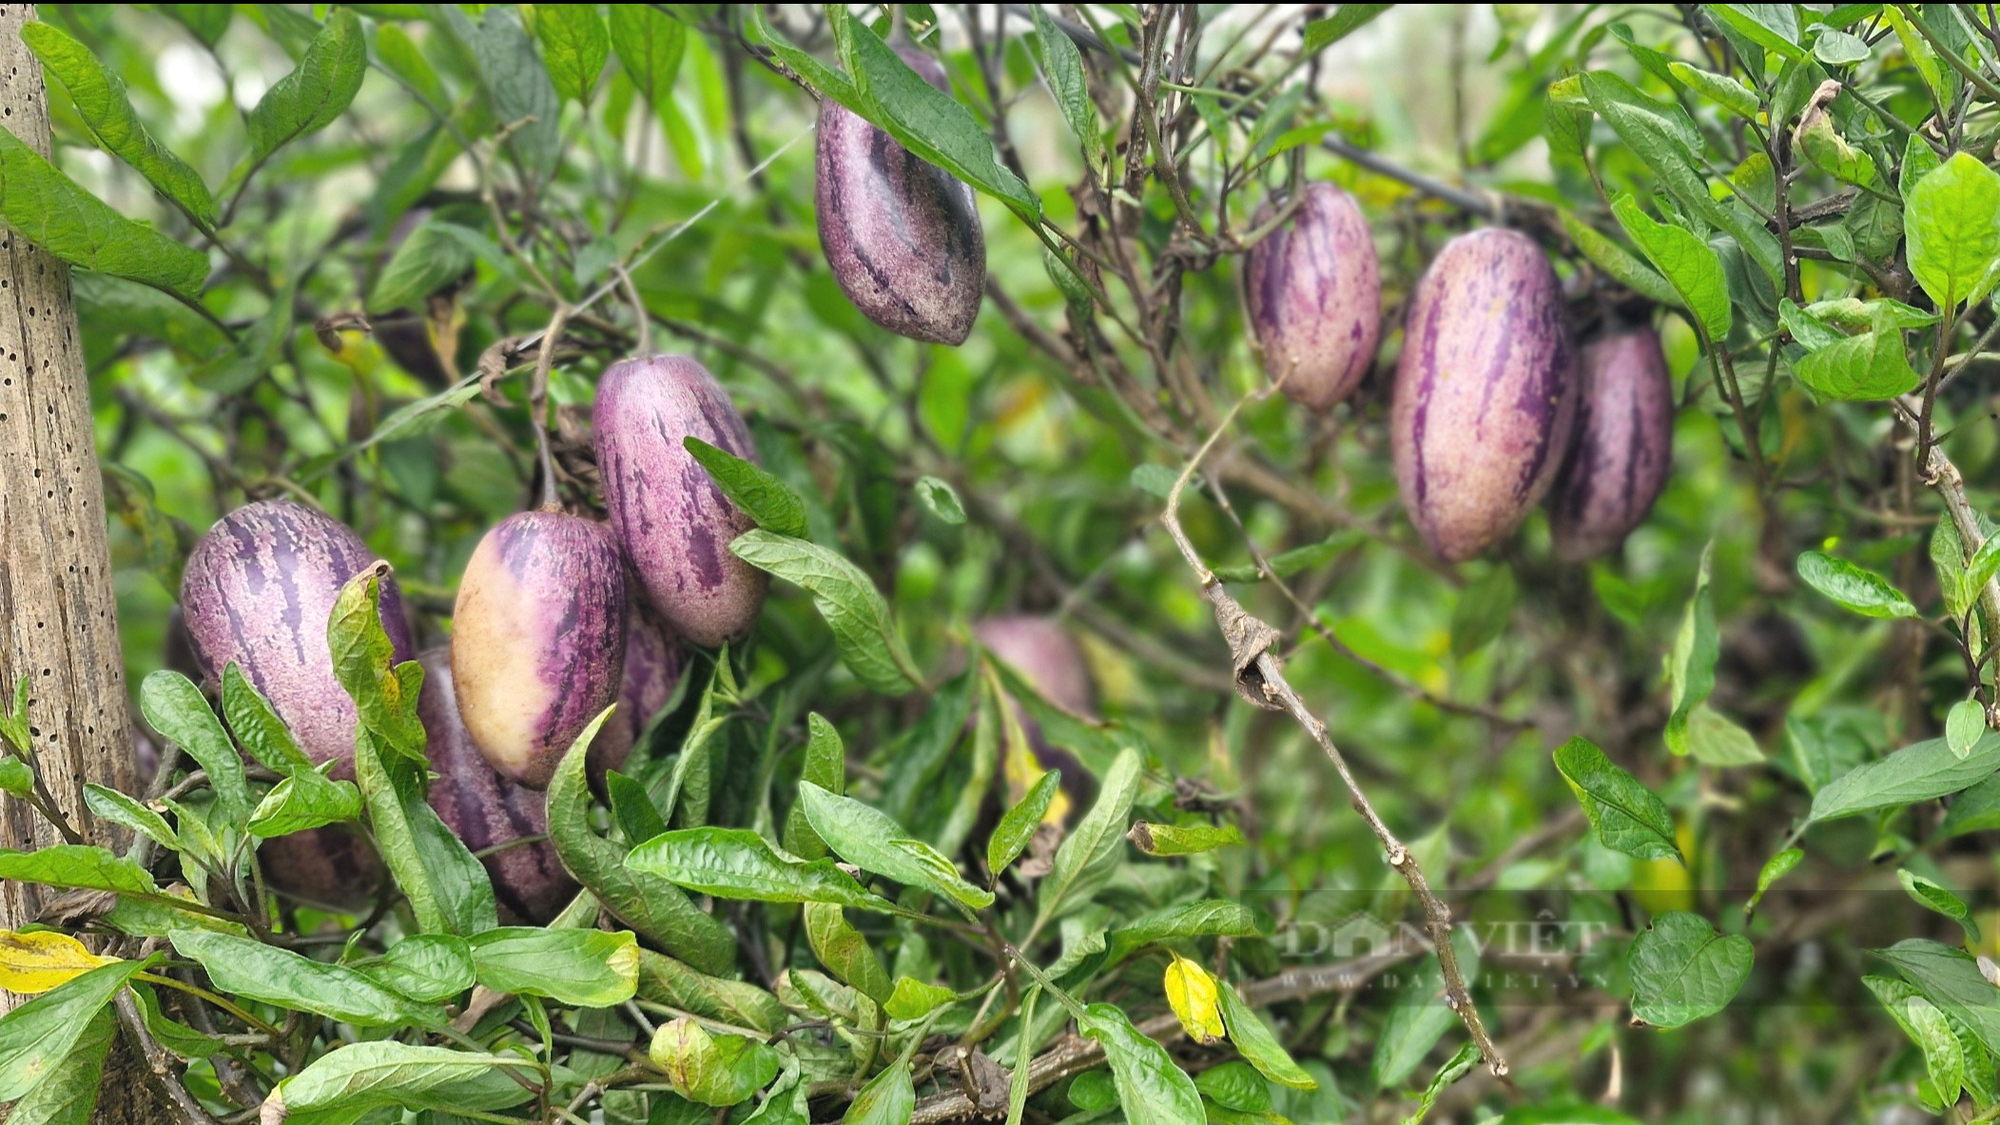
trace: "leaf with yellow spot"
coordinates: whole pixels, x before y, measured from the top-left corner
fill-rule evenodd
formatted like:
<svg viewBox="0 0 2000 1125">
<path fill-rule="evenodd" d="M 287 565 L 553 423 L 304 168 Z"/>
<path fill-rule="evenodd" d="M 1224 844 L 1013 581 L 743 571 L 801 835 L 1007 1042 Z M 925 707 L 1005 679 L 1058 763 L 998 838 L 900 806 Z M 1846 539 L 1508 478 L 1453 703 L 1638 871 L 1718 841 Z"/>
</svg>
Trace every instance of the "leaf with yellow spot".
<svg viewBox="0 0 2000 1125">
<path fill-rule="evenodd" d="M 1166 971 L 1164 981 L 1165 991 L 1171 1007 L 1190 1037 L 1202 1045 L 1212 1045 L 1224 1037 L 1225 1031 L 1216 982 L 1208 972 L 1192 961 L 1175 954 Z"/>
<path fill-rule="evenodd" d="M 22 994 L 39 994 L 54 988 L 92 969 L 113 963 L 121 959 L 95 955 L 74 937 L 54 931 L 21 932 L 0 930 L 0 989 Z"/>
</svg>

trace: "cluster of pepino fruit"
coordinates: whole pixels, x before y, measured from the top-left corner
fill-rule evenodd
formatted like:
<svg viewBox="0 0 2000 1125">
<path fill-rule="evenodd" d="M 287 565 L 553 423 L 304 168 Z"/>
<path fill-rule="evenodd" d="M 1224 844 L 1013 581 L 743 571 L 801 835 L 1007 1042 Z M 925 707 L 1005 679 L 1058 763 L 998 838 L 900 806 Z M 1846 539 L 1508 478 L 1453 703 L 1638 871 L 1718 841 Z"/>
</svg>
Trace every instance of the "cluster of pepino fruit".
<svg viewBox="0 0 2000 1125">
<path fill-rule="evenodd" d="M 621 765 L 645 727 L 671 696 L 686 662 L 685 644 L 713 647 L 748 634 L 762 606 L 768 577 L 732 555 L 727 544 L 750 526 L 682 445 L 690 435 L 747 460 L 755 457 L 746 426 L 718 382 L 691 358 L 664 355 L 613 364 L 602 377 L 592 418 L 608 523 L 551 509 L 517 513 L 491 528 L 470 557 L 460 582 L 449 647 L 417 653 L 395 579 L 381 582 L 379 612 L 398 661 L 418 659 L 426 671 L 419 707 L 435 777 L 427 796 L 440 818 L 475 852 L 546 833 L 546 810 L 541 796 L 565 751 L 605 706 L 621 705 L 589 750 L 593 776 Z M 329 616 L 342 585 L 375 563 L 373 554 L 353 531 L 324 513 L 289 501 L 267 500 L 240 507 L 217 523 L 189 555 L 180 607 L 195 669 L 212 689 L 231 661 L 263 693 L 315 763 L 337 761 L 333 776 L 352 777 L 357 711 L 336 677 L 326 635 Z M 347 908 L 365 902 L 379 878 L 379 863 L 360 836 L 339 825 L 267 840 L 260 853 L 267 877 L 277 889 L 308 902 Z M 545 841 L 497 850 L 485 858 L 501 907 L 522 921 L 543 922 L 576 892 L 551 845 Z"/>
<path fill-rule="evenodd" d="M 1526 235 L 1503 229 L 1486 229 L 1456 237 L 1437 255 L 1411 295 L 1391 408 L 1392 449 L 1402 501 L 1420 535 L 1437 555 L 1452 563 L 1474 557 L 1510 535 L 1536 504 L 1548 498 L 1555 552 L 1568 562 L 1589 559 L 1614 548 L 1644 519 L 1665 483 L 1671 460 L 1673 406 L 1670 379 L 1658 336 L 1647 326 L 1610 331 L 1579 350 L 1571 340 L 1558 279 L 1544 253 Z M 1291 399 L 1313 410 L 1327 410 L 1353 393 L 1374 361 L 1380 312 L 1379 266 L 1369 230 L 1354 199 L 1333 184 L 1308 186 L 1289 222 L 1252 247 L 1245 273 L 1247 306 L 1268 374 Z"/>
</svg>

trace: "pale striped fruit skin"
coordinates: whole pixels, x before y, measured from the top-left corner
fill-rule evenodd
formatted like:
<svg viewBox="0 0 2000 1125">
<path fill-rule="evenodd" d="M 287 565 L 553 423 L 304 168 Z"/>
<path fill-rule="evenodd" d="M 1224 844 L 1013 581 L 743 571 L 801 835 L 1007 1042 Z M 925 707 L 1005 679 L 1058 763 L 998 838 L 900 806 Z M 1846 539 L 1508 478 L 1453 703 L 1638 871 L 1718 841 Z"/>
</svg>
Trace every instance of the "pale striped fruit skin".
<svg viewBox="0 0 2000 1125">
<path fill-rule="evenodd" d="M 868 318 L 885 329 L 916 340 L 955 346 L 965 342 L 978 315 L 986 276 L 984 240 L 971 187 L 908 151 L 884 132 L 831 99 L 823 99 L 817 132 L 815 193 L 818 234 L 831 272 L 850 301 Z M 899 48 L 898 53 L 924 80 L 949 93 L 949 84 L 941 63 L 920 51 Z"/>
<path fill-rule="evenodd" d="M 207 687 L 216 689 L 226 664 L 236 661 L 246 678 L 266 696 L 303 751 L 317 763 L 338 759 L 334 777 L 352 778 L 357 710 L 335 675 L 327 634 L 328 620 L 342 586 L 378 560 L 355 532 L 323 513 L 286 500 L 268 500 L 240 507 L 219 521 L 192 550 L 183 574 L 181 604 L 189 644 Z M 402 602 L 394 577 L 382 577 L 377 608 L 399 663 L 415 655 Z"/>
<path fill-rule="evenodd" d="M 1290 399 L 1315 411 L 1327 411 L 1350 395 L 1372 366 L 1379 337 L 1380 305 L 1379 262 L 1369 227 L 1354 199 L 1333 183 L 1311 183 L 1290 220 L 1252 247 L 1245 265 L 1245 291 L 1250 321 L 1258 339 L 1267 373 Z M 1268 202 L 1258 212 L 1257 223 L 1266 222 L 1277 210 Z"/>
<path fill-rule="evenodd" d="M 611 527 L 651 606 L 685 642 L 709 648 L 746 636 L 757 620 L 768 585 L 768 575 L 733 555 L 728 544 L 755 523 L 730 503 L 682 443 L 690 435 L 746 460 L 756 460 L 748 430 L 725 391 L 699 363 L 682 355 L 661 355 L 615 363 L 600 379 L 593 415 L 594 438 Z"/>
<path fill-rule="evenodd" d="M 460 716 L 448 649 L 436 648 L 419 657 L 426 674 L 419 702 L 419 714 L 426 731 L 430 768 L 435 774 L 426 799 L 445 825 L 474 853 L 526 837 L 547 835 L 546 807 L 543 795 L 512 782 L 488 765 L 469 735 Z M 562 866 L 551 843 L 545 839 L 535 843 L 510 847 L 483 857 L 501 912 L 516 921 L 540 925 L 552 919 L 576 894 L 579 887 Z"/>
<path fill-rule="evenodd" d="M 559 512 L 533 511 L 513 514 L 486 533 L 465 567 L 454 608 L 451 659 L 461 718 L 488 764 L 508 779 L 536 790 L 545 789 L 564 753 L 593 718 L 615 700 L 622 674 L 626 605 L 624 570 L 613 538 L 605 524 Z"/>
<path fill-rule="evenodd" d="M 688 654 L 675 635 L 632 585 L 636 579 L 628 583 L 628 611 L 626 621 L 624 672 L 618 698 L 618 710 L 601 731 L 589 750 L 588 769 L 594 786 L 607 770 L 620 769 L 655 715 L 667 704 L 685 671 Z"/>
<path fill-rule="evenodd" d="M 1665 485 L 1671 468 L 1675 408 L 1670 375 L 1660 341 L 1650 326 L 1604 336 L 1581 347 L 1579 354 L 1579 397 L 1574 445 L 1549 499 L 1554 554 L 1566 561 L 1583 561 L 1613 550 L 1646 518 Z"/>
<path fill-rule="evenodd" d="M 1567 450 L 1575 407 L 1575 364 L 1558 279 L 1540 248 L 1524 234 L 1488 228 L 1455 238 L 1437 255 L 1412 296 L 1391 411 L 1392 446 L 1401 499 L 1415 527 L 1433 551 L 1448 563 L 1472 558 L 1510 535 L 1547 491 Z"/>
</svg>

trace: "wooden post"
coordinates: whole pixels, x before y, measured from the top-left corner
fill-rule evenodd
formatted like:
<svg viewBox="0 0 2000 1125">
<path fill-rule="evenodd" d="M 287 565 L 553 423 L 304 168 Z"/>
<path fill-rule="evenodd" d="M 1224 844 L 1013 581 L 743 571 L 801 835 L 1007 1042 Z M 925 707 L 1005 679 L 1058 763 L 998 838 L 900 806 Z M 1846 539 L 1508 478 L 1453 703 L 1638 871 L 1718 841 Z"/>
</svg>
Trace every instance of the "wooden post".
<svg viewBox="0 0 2000 1125">
<path fill-rule="evenodd" d="M 88 842 L 108 846 L 121 843 L 88 813 L 82 797 L 86 781 L 131 791 L 134 766 L 102 481 L 95 449 L 89 387 L 67 265 L 0 225 L 0 681 L 10 705 L 19 676 L 31 678 L 29 715 L 40 771 L 55 805 Z M 33 4 L 0 4 L 0 123 L 46 158 L 52 151 L 42 67 L 20 36 L 24 23 L 35 18 Z M 172 1120 L 135 1049 L 120 1041 L 108 1060 L 95 1125 L 122 1125 Z M 58 833 L 22 801 L 0 797 L 0 848 L 31 849 L 62 841 Z M 0 881 L 0 928 L 15 928 L 36 918 L 43 897 L 27 884 Z M 0 991 L 0 1012 L 12 1007 L 16 998 Z"/>
</svg>

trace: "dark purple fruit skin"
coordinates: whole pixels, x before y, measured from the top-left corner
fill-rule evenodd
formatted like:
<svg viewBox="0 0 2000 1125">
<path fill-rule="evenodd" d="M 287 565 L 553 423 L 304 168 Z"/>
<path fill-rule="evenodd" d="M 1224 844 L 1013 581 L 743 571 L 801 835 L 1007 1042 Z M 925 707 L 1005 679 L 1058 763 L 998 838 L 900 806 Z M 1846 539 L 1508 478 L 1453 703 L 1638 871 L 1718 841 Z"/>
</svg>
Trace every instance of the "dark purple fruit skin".
<svg viewBox="0 0 2000 1125">
<path fill-rule="evenodd" d="M 1354 199 L 1334 184 L 1322 182 L 1309 185 L 1291 221 L 1256 244 L 1247 257 L 1245 283 L 1250 321 L 1260 342 L 1265 370 L 1289 398 L 1313 410 L 1326 411 L 1350 395 L 1372 365 L 1379 336 L 1380 302 L 1379 263 L 1369 227 Z M 1257 213 L 1260 224 L 1277 212 L 1268 202 Z"/>
<path fill-rule="evenodd" d="M 686 651 L 666 624 L 637 591 L 635 578 L 629 582 L 628 611 L 626 618 L 624 671 L 618 698 L 618 710 L 590 746 L 587 767 L 594 786 L 606 771 L 620 768 L 653 718 L 668 703 L 686 668 Z"/>
<path fill-rule="evenodd" d="M 261 841 L 258 850 L 259 865 L 268 884 L 285 896 L 310 905 L 346 911 L 357 911 L 371 902 L 380 881 L 381 864 L 370 844 L 349 825 L 335 824 Z"/>
<path fill-rule="evenodd" d="M 700 364 L 685 356 L 661 355 L 615 363 L 601 378 L 593 412 L 593 428 L 606 505 L 620 545 L 653 608 L 686 642 L 710 648 L 746 635 L 754 625 L 768 585 L 768 575 L 733 555 L 728 543 L 755 523 L 730 503 L 682 443 L 691 435 L 747 461 L 756 459 L 748 431 L 725 391 Z"/>
<path fill-rule="evenodd" d="M 625 573 L 614 541 L 606 525 L 560 512 L 530 511 L 507 517 L 487 533 L 464 568 L 454 609 L 451 657 L 461 719 L 488 764 L 515 783 L 539 790 L 546 788 L 562 757 L 592 719 L 615 700 L 623 669 L 626 603 Z"/>
<path fill-rule="evenodd" d="M 978 315 L 985 281 L 985 247 L 971 188 L 940 168 L 917 157 L 880 130 L 829 98 L 822 102 L 816 142 L 816 208 L 819 237 L 831 271 L 847 297 L 868 318 L 885 329 L 916 340 L 955 346 L 965 342 Z M 919 51 L 899 47 L 898 53 L 924 80 L 949 93 L 949 82 L 939 61 Z"/>
<path fill-rule="evenodd" d="M 303 751 L 317 763 L 338 759 L 335 777 L 352 778 L 357 709 L 335 676 L 327 636 L 328 620 L 342 585 L 377 562 L 375 553 L 350 529 L 325 514 L 289 501 L 271 500 L 246 505 L 225 516 L 195 546 L 185 568 L 180 597 L 188 639 L 207 688 L 217 689 L 224 666 L 233 660 L 268 699 Z M 381 579 L 378 606 L 382 623 L 399 663 L 415 654 L 402 601 L 393 576 Z"/>
<path fill-rule="evenodd" d="M 1596 339 L 1580 348 L 1577 430 L 1572 451 L 1549 499 L 1554 553 L 1564 561 L 1584 561 L 1615 549 L 1631 530 L 1643 522 L 1664 486 L 1671 468 L 1674 407 L 1671 379 L 1659 338 L 1649 326 Z"/>
<path fill-rule="evenodd" d="M 1390 429 L 1401 498 L 1416 528 L 1434 552 L 1449 563 L 1470 559 L 1510 534 L 1547 491 L 1567 449 L 1574 415 L 1574 360 L 1558 280 L 1539 246 L 1517 231 L 1487 229 L 1456 237 L 1437 256 L 1413 293 L 1397 375 Z"/>
<path fill-rule="evenodd" d="M 449 829 L 474 853 L 547 831 L 546 807 L 542 795 L 509 781 L 485 762 L 460 718 L 448 650 L 438 647 L 419 656 L 426 673 L 419 701 L 419 715 L 427 733 L 429 763 L 436 776 L 430 786 L 427 801 Z M 549 922 L 574 896 L 579 888 L 560 863 L 552 843 L 545 841 L 511 847 L 483 857 L 501 911 L 515 922 L 539 925 Z"/>
</svg>

